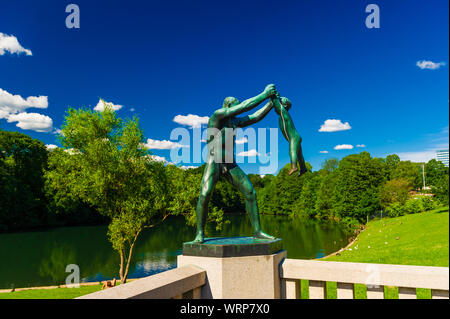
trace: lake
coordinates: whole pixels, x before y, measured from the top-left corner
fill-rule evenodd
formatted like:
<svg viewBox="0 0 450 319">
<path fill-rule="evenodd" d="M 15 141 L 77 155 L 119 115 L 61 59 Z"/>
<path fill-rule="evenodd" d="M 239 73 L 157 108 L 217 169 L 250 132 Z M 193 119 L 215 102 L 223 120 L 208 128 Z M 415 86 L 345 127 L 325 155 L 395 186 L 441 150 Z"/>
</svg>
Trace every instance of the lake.
<svg viewBox="0 0 450 319">
<path fill-rule="evenodd" d="M 0 289 L 65 284 L 65 278 L 70 274 L 65 272 L 67 264 L 78 264 L 82 282 L 97 281 L 118 278 L 119 256 L 113 249 L 106 236 L 107 226 L 84 226 L 82 227 L 66 227 L 47 230 L 20 233 L 0 234 Z M 283 240 L 288 258 L 309 259 L 322 257 L 338 250 L 346 245 L 349 237 L 337 223 L 300 219 L 293 219 L 287 216 L 261 215 L 261 223 L 264 231 Z M 182 243 L 193 240 L 195 229 L 186 225 L 183 216 L 173 216 L 154 228 L 144 231 L 137 240 L 128 278 L 139 278 L 161 272 L 176 267 L 176 256 L 181 254 Z M 209 237 L 252 236 L 252 229 L 247 215 L 226 215 L 231 222 L 225 225 L 221 231 L 217 231 L 209 225 Z"/>
</svg>

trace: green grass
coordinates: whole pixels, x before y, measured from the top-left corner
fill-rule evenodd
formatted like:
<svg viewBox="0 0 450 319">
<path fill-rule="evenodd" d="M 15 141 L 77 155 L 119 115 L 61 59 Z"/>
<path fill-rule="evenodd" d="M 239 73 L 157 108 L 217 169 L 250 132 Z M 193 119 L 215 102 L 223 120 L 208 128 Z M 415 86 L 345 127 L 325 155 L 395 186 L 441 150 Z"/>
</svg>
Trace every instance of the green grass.
<svg viewBox="0 0 450 319">
<path fill-rule="evenodd" d="M 374 263 L 449 267 L 449 208 L 447 207 L 422 213 L 415 214 L 394 218 L 385 218 L 378 220 L 370 221 L 366 226 L 366 230 L 360 233 L 356 242 L 350 247 L 338 256 L 331 256 L 323 260 Z"/>
<path fill-rule="evenodd" d="M 322 260 L 335 261 L 392 264 L 449 267 L 449 207 L 444 207 L 431 211 L 394 218 L 387 218 L 371 221 L 366 225 L 366 229 L 358 235 L 358 240 L 339 255 L 324 258 Z M 398 299 L 398 287 L 385 287 L 385 299 Z M 327 298 L 336 300 L 336 283 L 327 282 Z M 366 287 L 362 285 L 355 285 L 356 299 L 366 299 Z M 417 289 L 417 299 L 431 299 L 431 293 L 429 289 Z M 302 291 L 307 297 L 307 281 L 302 281 Z"/>
<path fill-rule="evenodd" d="M 97 285 L 81 286 L 78 288 L 63 288 L 41 289 L 37 289 L 17 291 L 14 292 L 0 293 L 0 299 L 71 299 L 101 290 L 102 284 Z"/>
</svg>

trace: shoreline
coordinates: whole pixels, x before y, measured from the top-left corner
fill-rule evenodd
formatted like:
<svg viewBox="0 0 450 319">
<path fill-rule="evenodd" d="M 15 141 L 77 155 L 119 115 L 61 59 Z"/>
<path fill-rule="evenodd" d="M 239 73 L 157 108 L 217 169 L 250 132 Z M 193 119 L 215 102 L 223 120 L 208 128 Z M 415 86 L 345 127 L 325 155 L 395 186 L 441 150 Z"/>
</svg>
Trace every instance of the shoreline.
<svg viewBox="0 0 450 319">
<path fill-rule="evenodd" d="M 360 230 L 353 240 L 346 246 L 328 255 L 318 258 L 315 259 L 318 260 L 326 258 L 337 255 L 337 254 L 346 250 L 350 247 L 359 240 L 358 239 L 358 238 L 361 232 L 363 232 L 365 230 L 365 226 L 362 230 Z"/>
<path fill-rule="evenodd" d="M 44 290 L 48 289 L 67 288 L 79 288 L 77 287 L 73 287 L 73 285 L 67 285 L 62 285 L 46 286 L 28 287 L 9 289 L 0 289 L 0 293 L 9 293 L 28 290 Z M 106 280 L 104 281 L 88 282 L 79 283 L 79 286 L 90 286 L 101 285 L 106 281 L 111 281 L 113 280 Z M 133 278 L 131 279 L 127 279 L 127 282 L 131 282 L 138 279 L 142 279 L 140 278 Z M 119 283 L 121 282 L 119 278 L 116 282 Z"/>
</svg>

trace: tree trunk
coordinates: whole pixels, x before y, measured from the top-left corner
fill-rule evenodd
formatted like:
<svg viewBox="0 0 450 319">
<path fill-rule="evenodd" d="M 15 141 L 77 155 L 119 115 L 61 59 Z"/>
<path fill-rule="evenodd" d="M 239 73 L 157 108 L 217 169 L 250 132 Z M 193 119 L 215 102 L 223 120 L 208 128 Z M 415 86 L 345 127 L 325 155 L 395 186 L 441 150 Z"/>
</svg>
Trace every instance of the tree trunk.
<svg viewBox="0 0 450 319">
<path fill-rule="evenodd" d="M 126 279 L 123 274 L 124 268 L 124 252 L 122 248 L 120 251 L 120 265 L 119 274 L 121 281 L 121 283 L 125 283 Z"/>
<path fill-rule="evenodd" d="M 121 278 L 121 282 L 123 283 L 126 283 L 126 279 L 129 271 L 129 268 L 131 260 L 135 243 L 141 231 L 142 230 L 139 230 L 133 239 L 133 240 L 130 245 L 130 249 L 128 255 L 125 271 L 123 275 L 123 281 Z M 123 262 L 121 261 L 121 269 L 123 269 Z M 123 259 L 123 257 L 122 256 L 121 260 Z M 123 256 L 123 254 L 121 255 Z"/>
</svg>

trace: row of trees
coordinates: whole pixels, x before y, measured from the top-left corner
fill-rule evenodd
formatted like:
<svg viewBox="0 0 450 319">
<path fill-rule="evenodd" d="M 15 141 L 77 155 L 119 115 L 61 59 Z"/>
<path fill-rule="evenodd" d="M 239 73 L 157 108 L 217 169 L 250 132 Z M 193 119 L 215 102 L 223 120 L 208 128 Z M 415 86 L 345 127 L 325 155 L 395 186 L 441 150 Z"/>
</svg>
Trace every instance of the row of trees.
<svg viewBox="0 0 450 319">
<path fill-rule="evenodd" d="M 137 118 L 122 120 L 107 106 L 101 113 L 85 109 L 69 109 L 61 128 L 60 141 L 63 147 L 48 151 L 42 142 L 20 133 L 0 131 L 0 230 L 19 230 L 40 226 L 97 223 L 108 223 L 108 237 L 120 257 L 120 280 L 126 281 L 135 242 L 143 229 L 151 227 L 162 221 L 169 215 L 184 215 L 189 225 L 195 225 L 195 211 L 204 166 L 188 170 L 154 161 L 144 146 L 144 135 Z M 419 188 L 422 184 L 421 165 L 407 161 L 401 161 L 397 155 L 391 155 L 386 158 L 372 158 L 368 152 L 348 156 L 339 161 L 335 159 L 328 159 L 319 171 L 309 172 L 300 177 L 288 176 L 289 164 L 275 176 L 248 175 L 256 191 L 261 214 L 288 214 L 301 217 L 331 219 L 357 223 L 365 221 L 367 215 L 373 214 L 382 209 L 396 211 L 408 201 L 409 191 Z M 225 221 L 224 214 L 245 211 L 243 196 L 226 180 L 221 179 L 217 184 L 210 203 L 208 220 L 215 222 L 218 229 Z M 448 169 L 440 162 L 432 160 L 425 165 L 427 184 L 431 185 L 436 198 L 444 204 L 448 204 Z"/>
</svg>

